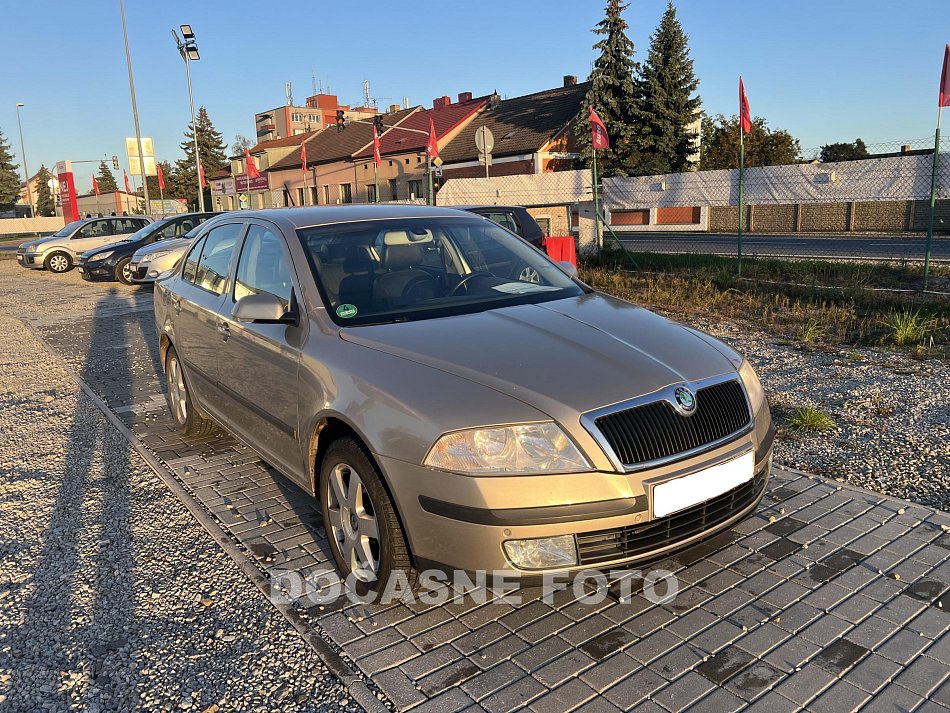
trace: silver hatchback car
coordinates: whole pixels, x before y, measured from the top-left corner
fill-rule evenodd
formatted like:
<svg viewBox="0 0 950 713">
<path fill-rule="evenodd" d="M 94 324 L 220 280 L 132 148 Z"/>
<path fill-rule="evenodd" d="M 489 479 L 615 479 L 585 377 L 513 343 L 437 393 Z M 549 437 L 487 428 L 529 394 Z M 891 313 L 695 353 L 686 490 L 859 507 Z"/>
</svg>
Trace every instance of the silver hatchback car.
<svg viewBox="0 0 950 713">
<path fill-rule="evenodd" d="M 414 206 L 345 206 L 227 214 L 209 221 L 178 267 L 158 280 L 154 304 L 169 404 L 180 431 L 199 435 L 220 424 L 319 501 L 333 557 L 343 574 L 377 592 L 397 571 L 411 580 L 421 569 L 505 571 L 522 577 L 625 565 L 673 551 L 728 527 L 755 510 L 770 472 L 773 429 L 764 391 L 748 361 L 723 343 L 627 302 L 595 292 L 558 263 L 499 226 L 461 211 Z M 538 280 L 520 281 L 527 267 Z"/>
</svg>

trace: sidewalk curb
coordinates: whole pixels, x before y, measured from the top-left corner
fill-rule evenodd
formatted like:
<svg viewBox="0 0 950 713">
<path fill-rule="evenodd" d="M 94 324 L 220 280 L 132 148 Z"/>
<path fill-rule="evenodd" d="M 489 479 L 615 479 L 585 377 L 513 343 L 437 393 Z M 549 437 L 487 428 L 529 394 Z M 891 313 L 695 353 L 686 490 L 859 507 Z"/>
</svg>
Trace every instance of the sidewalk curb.
<svg viewBox="0 0 950 713">
<path fill-rule="evenodd" d="M 212 538 L 238 566 L 269 602 L 293 627 L 327 667 L 331 674 L 341 682 L 351 697 L 369 713 L 390 713 L 390 709 L 378 699 L 362 679 L 325 640 L 320 637 L 286 598 L 272 591 L 269 579 L 243 551 L 237 544 L 232 541 L 214 518 L 208 514 L 158 458 L 150 452 L 81 377 L 56 352 L 28 321 L 20 319 L 30 332 L 70 376 L 84 393 L 129 443 L 135 451 L 178 499 Z"/>
</svg>

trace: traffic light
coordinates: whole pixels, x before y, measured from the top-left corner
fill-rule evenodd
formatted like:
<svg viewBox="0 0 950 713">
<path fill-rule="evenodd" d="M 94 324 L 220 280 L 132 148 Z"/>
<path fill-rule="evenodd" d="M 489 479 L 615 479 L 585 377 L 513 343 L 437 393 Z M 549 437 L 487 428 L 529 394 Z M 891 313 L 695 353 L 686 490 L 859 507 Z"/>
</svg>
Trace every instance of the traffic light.
<svg viewBox="0 0 950 713">
<path fill-rule="evenodd" d="M 345 111 L 339 108 L 336 112 L 336 126 L 339 132 L 346 128 L 345 127 Z"/>
<path fill-rule="evenodd" d="M 441 171 L 433 172 L 432 181 L 433 193 L 436 193 L 440 190 L 443 179 L 442 176 Z"/>
<path fill-rule="evenodd" d="M 119 164 L 117 155 L 113 155 L 112 160 L 113 168 L 116 170 L 120 169 L 119 168 Z"/>
<path fill-rule="evenodd" d="M 383 119 L 382 115 L 376 115 L 373 120 L 374 125 L 378 136 L 382 136 L 384 132 L 384 126 Z"/>
</svg>

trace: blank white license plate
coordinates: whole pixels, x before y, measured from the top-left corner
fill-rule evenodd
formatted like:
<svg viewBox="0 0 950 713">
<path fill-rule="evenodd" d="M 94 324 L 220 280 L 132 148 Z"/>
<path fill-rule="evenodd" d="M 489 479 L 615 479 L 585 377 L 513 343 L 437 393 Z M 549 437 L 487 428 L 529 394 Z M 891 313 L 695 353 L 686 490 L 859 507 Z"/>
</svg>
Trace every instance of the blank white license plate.
<svg viewBox="0 0 950 713">
<path fill-rule="evenodd" d="M 754 454 L 751 450 L 733 459 L 677 479 L 662 483 L 653 488 L 653 517 L 662 517 L 709 500 L 751 480 L 754 474 Z"/>
</svg>

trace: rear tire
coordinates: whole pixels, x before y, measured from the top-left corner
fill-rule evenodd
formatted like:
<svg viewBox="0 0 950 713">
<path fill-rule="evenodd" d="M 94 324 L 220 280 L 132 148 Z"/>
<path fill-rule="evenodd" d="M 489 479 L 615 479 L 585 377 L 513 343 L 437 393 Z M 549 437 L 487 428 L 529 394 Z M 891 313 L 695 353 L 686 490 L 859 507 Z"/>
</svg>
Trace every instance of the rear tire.
<svg viewBox="0 0 950 713">
<path fill-rule="evenodd" d="M 325 530 L 333 557 L 344 579 L 353 575 L 359 596 L 375 602 L 382 595 L 393 573 L 402 572 L 410 590 L 416 589 L 419 575 L 413 566 L 408 546 L 392 501 L 382 482 L 382 475 L 364 447 L 351 437 L 341 437 L 330 445 L 322 461 L 318 487 Z"/>
<path fill-rule="evenodd" d="M 69 254 L 61 251 L 56 251 L 47 256 L 44 261 L 44 268 L 51 272 L 59 274 L 67 272 L 71 270 L 73 266 L 73 261 Z"/>
<path fill-rule="evenodd" d="M 174 348 L 169 346 L 165 361 L 166 399 L 177 430 L 184 435 L 191 436 L 209 435 L 214 429 L 214 423 L 200 415 L 193 405 L 182 365 Z"/>
<path fill-rule="evenodd" d="M 131 257 L 119 260 L 115 268 L 115 279 L 122 284 L 127 285 L 132 285 L 132 274 L 130 269 Z"/>
</svg>

